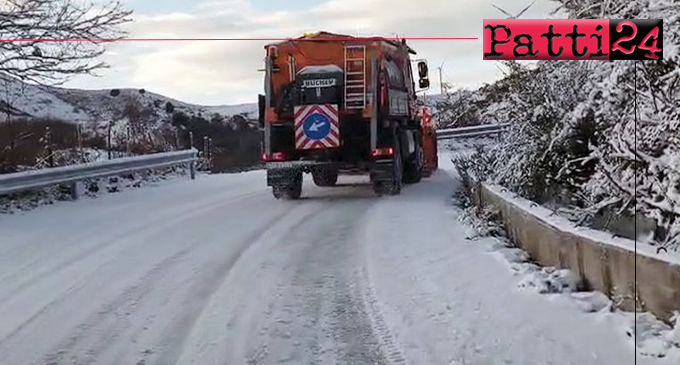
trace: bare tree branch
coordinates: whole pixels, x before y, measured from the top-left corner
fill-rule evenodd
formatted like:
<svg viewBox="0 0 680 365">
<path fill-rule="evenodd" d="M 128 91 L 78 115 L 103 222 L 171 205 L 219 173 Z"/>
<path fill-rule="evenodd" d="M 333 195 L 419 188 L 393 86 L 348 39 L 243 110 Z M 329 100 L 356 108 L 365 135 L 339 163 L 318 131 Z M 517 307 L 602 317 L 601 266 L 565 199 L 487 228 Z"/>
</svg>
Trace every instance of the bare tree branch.
<svg viewBox="0 0 680 365">
<path fill-rule="evenodd" d="M 55 85 L 67 81 L 71 76 L 79 74 L 91 74 L 93 71 L 107 67 L 105 63 L 95 60 L 106 52 L 106 45 L 128 35 L 120 27 L 131 20 L 131 11 L 125 10 L 118 0 L 112 0 L 102 5 L 74 0 L 6 0 L 0 6 L 0 72 L 17 79 L 31 83 Z M 60 41 L 58 40 L 76 40 L 80 41 Z"/>
</svg>

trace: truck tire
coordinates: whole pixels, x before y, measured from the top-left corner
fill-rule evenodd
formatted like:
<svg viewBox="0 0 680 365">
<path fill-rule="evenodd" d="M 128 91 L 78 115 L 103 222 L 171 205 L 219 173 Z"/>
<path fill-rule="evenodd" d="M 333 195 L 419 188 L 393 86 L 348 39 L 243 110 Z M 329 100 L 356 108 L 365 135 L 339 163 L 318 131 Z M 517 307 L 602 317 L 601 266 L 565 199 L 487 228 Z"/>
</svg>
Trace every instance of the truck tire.
<svg viewBox="0 0 680 365">
<path fill-rule="evenodd" d="M 387 188 L 390 195 L 399 195 L 401 192 L 403 176 L 404 169 L 403 168 L 403 164 L 400 139 L 397 134 L 394 139 L 393 170 L 393 175 L 391 180 L 388 184 Z"/>
<path fill-rule="evenodd" d="M 412 184 L 419 183 L 422 179 L 423 175 L 422 173 L 424 161 L 424 156 L 422 147 L 418 139 L 417 139 L 415 143 L 415 151 L 413 155 L 407 162 L 404 167 L 403 182 L 407 184 Z"/>
<path fill-rule="evenodd" d="M 387 193 L 388 191 L 387 187 L 385 183 L 381 181 L 376 181 L 374 182 L 373 183 L 373 189 L 375 194 L 379 197 L 381 197 Z"/>
<path fill-rule="evenodd" d="M 322 187 L 326 187 L 335 186 L 337 182 L 338 178 L 338 171 L 334 169 L 330 168 L 323 168 L 312 171 L 312 175 L 315 185 Z"/>
<path fill-rule="evenodd" d="M 298 200 L 301 196 L 303 179 L 302 172 L 297 172 L 293 177 L 292 181 L 290 181 L 288 185 L 276 185 L 272 187 L 273 196 L 277 199 Z"/>
<path fill-rule="evenodd" d="M 391 171 L 389 179 L 382 179 L 373 181 L 373 189 L 375 194 L 380 197 L 384 195 L 398 195 L 401 193 L 401 189 L 403 177 L 403 164 L 399 139 L 395 137 L 393 146 L 394 152 L 393 157 L 392 155 Z"/>
<path fill-rule="evenodd" d="M 272 189 L 273 196 L 277 199 L 279 199 L 283 198 L 285 190 L 285 187 L 279 186 L 273 186 Z"/>
</svg>

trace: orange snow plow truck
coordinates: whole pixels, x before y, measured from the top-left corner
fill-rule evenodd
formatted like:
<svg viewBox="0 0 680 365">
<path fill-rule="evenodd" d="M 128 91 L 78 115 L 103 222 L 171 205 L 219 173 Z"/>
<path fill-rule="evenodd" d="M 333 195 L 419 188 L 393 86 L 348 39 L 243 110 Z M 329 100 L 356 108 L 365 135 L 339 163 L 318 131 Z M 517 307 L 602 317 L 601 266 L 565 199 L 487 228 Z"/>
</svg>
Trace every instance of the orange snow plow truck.
<svg viewBox="0 0 680 365">
<path fill-rule="evenodd" d="M 259 95 L 260 125 L 264 132 L 262 157 L 267 169 L 267 185 L 272 187 L 275 198 L 297 199 L 301 196 L 303 173 L 311 173 L 315 184 L 319 186 L 334 186 L 340 174 L 369 174 L 376 195 L 398 195 L 403 184 L 418 183 L 423 176 L 429 176 L 437 167 L 436 140 L 435 130 L 429 110 L 416 108 L 416 92 L 429 88 L 428 67 L 424 60 L 412 61 L 410 56 L 416 54 L 403 40 L 397 41 L 380 38 L 359 38 L 322 32 L 265 46 L 265 95 Z M 411 67 L 411 62 L 417 62 L 419 81 L 417 90 Z"/>
</svg>

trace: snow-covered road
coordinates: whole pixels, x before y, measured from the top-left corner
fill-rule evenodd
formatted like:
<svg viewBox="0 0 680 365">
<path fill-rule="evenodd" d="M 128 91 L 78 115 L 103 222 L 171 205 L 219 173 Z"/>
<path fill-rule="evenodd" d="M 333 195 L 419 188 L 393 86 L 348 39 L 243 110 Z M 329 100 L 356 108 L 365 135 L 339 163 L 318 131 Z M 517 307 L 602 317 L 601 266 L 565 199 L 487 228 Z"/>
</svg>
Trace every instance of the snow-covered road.
<svg viewBox="0 0 680 365">
<path fill-rule="evenodd" d="M 480 243 L 466 240 L 467 228 L 456 219 L 457 212 L 449 200 L 457 182 L 449 172 L 442 171 L 418 185 L 405 188 L 401 196 L 377 199 L 363 178 L 345 178 L 341 187 L 321 189 L 306 181 L 302 201 L 275 201 L 265 186 L 263 172 L 199 177 L 196 181 L 177 180 L 157 186 L 42 208 L 24 214 L 0 216 L 0 364 L 394 364 L 487 364 L 542 365 L 633 364 L 636 358 L 631 343 L 612 327 L 566 305 L 550 302 L 540 295 L 517 291 L 517 278 Z M 642 357 L 640 363 L 663 364 Z"/>
</svg>

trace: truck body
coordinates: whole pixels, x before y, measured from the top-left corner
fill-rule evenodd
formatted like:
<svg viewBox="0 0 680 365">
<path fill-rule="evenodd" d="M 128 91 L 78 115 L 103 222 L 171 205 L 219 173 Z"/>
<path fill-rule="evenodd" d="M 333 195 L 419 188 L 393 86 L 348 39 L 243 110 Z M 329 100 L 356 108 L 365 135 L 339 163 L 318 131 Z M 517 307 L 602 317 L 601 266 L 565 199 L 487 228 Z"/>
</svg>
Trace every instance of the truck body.
<svg viewBox="0 0 680 365">
<path fill-rule="evenodd" d="M 423 125 L 423 111 L 416 108 L 416 87 L 411 65 L 411 55 L 416 54 L 406 43 L 382 38 L 359 38 L 322 32 L 265 46 L 265 94 L 259 97 L 260 122 L 263 133 L 263 158 L 267 168 L 267 182 L 276 197 L 298 198 L 301 193 L 302 173 L 311 173 L 316 184 L 320 186 L 334 186 L 340 173 L 369 173 L 376 194 L 400 194 L 402 183 L 417 183 L 434 168 L 432 154 L 436 155 L 436 137 L 431 126 Z M 418 63 L 421 88 L 429 86 L 426 62 Z M 435 139 L 433 152 L 431 138 Z"/>
</svg>

